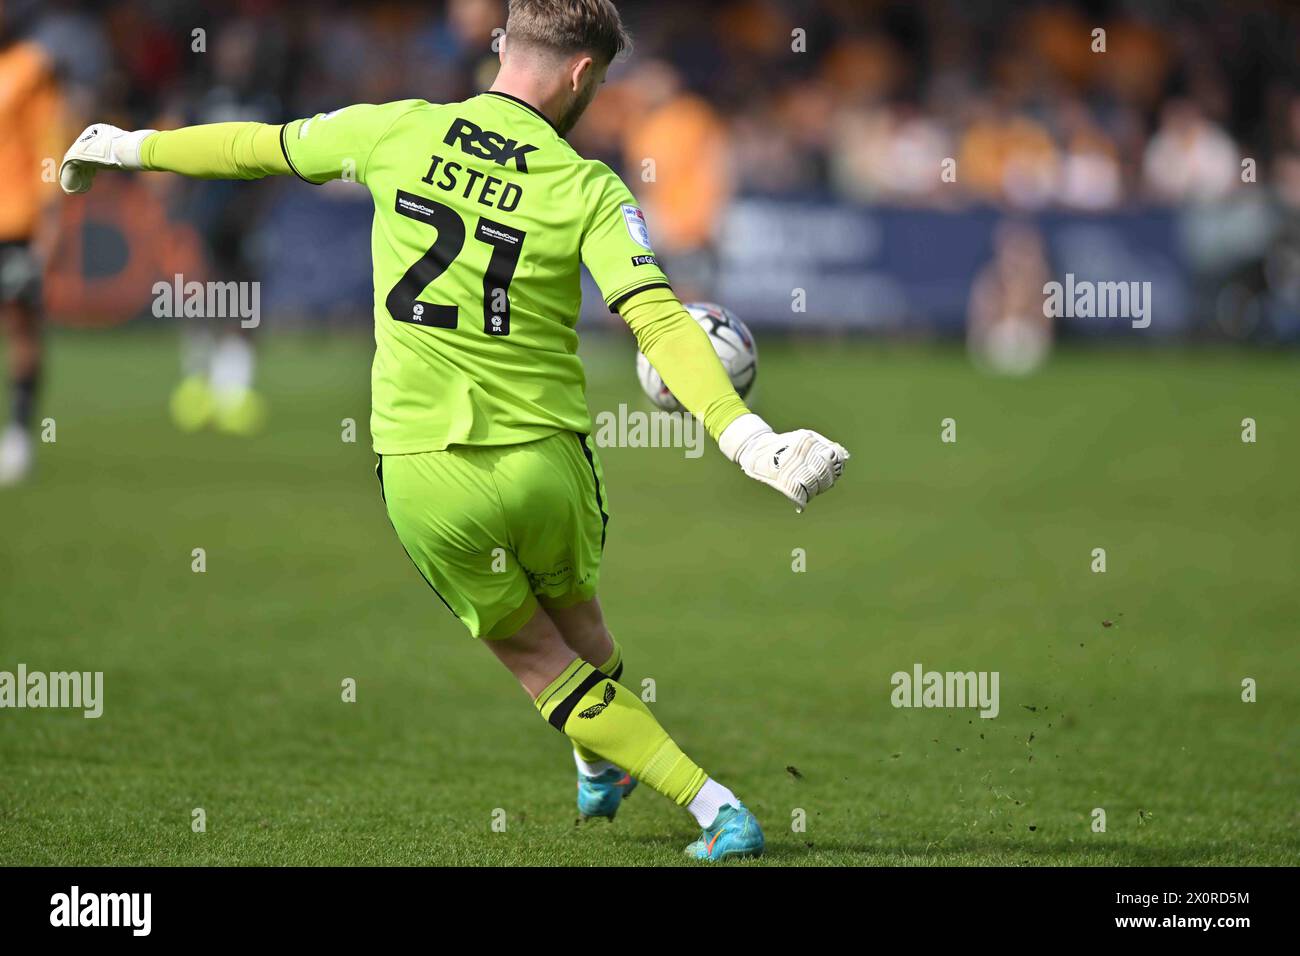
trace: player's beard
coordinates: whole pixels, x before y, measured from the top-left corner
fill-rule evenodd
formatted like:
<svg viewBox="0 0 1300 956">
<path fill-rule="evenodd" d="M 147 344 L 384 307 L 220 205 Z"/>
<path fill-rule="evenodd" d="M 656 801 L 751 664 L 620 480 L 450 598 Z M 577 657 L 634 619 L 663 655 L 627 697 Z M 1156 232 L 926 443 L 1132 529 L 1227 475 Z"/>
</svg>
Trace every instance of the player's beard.
<svg viewBox="0 0 1300 956">
<path fill-rule="evenodd" d="M 561 136 L 566 136 L 577 123 L 593 99 L 598 89 L 598 83 L 588 83 L 577 95 L 574 99 L 556 120 L 556 127 Z"/>
</svg>

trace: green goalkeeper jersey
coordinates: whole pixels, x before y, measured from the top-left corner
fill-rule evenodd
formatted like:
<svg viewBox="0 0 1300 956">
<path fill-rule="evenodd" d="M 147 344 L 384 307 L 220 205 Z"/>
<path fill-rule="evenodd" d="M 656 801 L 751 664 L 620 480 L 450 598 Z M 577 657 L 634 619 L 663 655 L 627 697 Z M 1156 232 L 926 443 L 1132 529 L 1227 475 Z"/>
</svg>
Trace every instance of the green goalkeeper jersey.
<svg viewBox="0 0 1300 956">
<path fill-rule="evenodd" d="M 396 454 L 438 450 L 454 445 L 503 445 L 528 442 L 562 430 L 591 431 L 575 327 L 580 309 L 580 262 L 588 267 L 611 310 L 642 289 L 668 286 L 651 248 L 644 215 L 624 183 L 605 164 L 580 158 L 538 110 L 506 94 L 486 93 L 462 102 L 436 105 L 419 100 L 354 106 L 286 124 L 279 133 L 286 160 L 297 175 L 315 184 L 334 179 L 353 179 L 367 186 L 375 203 L 372 237 L 376 352 L 372 372 L 372 436 L 377 453 Z"/>
</svg>

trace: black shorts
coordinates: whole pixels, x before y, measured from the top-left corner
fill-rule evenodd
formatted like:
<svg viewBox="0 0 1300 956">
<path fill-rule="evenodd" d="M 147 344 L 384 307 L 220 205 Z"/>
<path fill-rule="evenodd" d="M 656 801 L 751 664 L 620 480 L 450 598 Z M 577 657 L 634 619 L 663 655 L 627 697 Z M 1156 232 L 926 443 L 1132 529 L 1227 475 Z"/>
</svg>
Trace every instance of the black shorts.
<svg viewBox="0 0 1300 956">
<path fill-rule="evenodd" d="M 33 250 L 30 242 L 26 240 L 0 240 L 0 305 L 19 304 L 35 309 L 40 306 L 42 298 L 42 272 L 40 263 Z"/>
</svg>

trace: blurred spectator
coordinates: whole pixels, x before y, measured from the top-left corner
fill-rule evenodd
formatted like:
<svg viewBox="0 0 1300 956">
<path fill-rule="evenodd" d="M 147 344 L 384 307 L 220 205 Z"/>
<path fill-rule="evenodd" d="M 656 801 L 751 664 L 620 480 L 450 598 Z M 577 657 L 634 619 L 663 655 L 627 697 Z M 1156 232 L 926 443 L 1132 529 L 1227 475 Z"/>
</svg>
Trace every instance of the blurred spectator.
<svg viewBox="0 0 1300 956">
<path fill-rule="evenodd" d="M 1213 201 L 1225 197 L 1240 181 L 1239 151 L 1225 131 L 1205 117 L 1194 103 L 1182 99 L 1169 102 L 1162 111 L 1160 127 L 1148 145 L 1143 164 L 1144 178 L 1153 195 L 1162 200 L 1174 202 Z"/>
<path fill-rule="evenodd" d="M 943 182 L 941 178 L 942 162 L 954 155 L 951 141 L 941 125 L 912 106 L 905 104 L 893 108 L 851 109 L 837 116 L 831 141 L 830 174 L 834 190 L 847 198 L 867 202 L 871 201 L 925 204 L 938 199 Z"/>
<path fill-rule="evenodd" d="M 972 196 L 991 202 L 1004 201 L 1022 209 L 1035 209 L 1048 204 L 1059 192 L 1060 162 L 1058 150 L 1047 129 L 1029 116 L 1008 111 L 996 104 L 985 104 L 964 134 L 958 152 L 958 180 Z"/>
<path fill-rule="evenodd" d="M 1080 102 L 1073 100 L 1064 104 L 1058 119 L 1064 138 L 1064 152 L 1060 174 L 1060 200 L 1063 205 L 1084 210 L 1102 210 L 1118 207 L 1123 197 L 1123 184 L 1117 146 L 1106 136 Z"/>
</svg>

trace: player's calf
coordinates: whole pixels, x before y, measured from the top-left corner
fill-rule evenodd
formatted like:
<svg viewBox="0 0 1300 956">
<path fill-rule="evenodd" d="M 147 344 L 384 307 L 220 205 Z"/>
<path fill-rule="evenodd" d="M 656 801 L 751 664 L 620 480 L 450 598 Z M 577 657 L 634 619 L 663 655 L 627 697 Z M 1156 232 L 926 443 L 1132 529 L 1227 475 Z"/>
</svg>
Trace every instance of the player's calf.
<svg viewBox="0 0 1300 956">
<path fill-rule="evenodd" d="M 723 822 L 722 810 L 743 806 L 730 790 L 708 777 L 676 744 L 637 695 L 580 658 L 575 658 L 546 612 L 540 610 L 514 637 L 490 641 L 489 645 L 532 696 L 541 716 L 576 744 L 604 758 L 688 810 L 705 831 Z M 730 855 L 752 855 L 756 852 L 751 841 L 736 846 Z M 549 669 L 553 676 L 544 685 L 540 682 Z"/>
<path fill-rule="evenodd" d="M 547 613 L 559 631 L 566 645 L 581 658 L 615 681 L 620 679 L 624 669 L 622 648 L 607 630 L 597 598 L 593 598 L 560 608 L 548 608 Z M 638 784 L 635 777 L 574 741 L 573 746 L 578 775 L 577 790 L 579 818 L 603 817 L 612 820 L 623 800 L 627 798 Z"/>
</svg>

